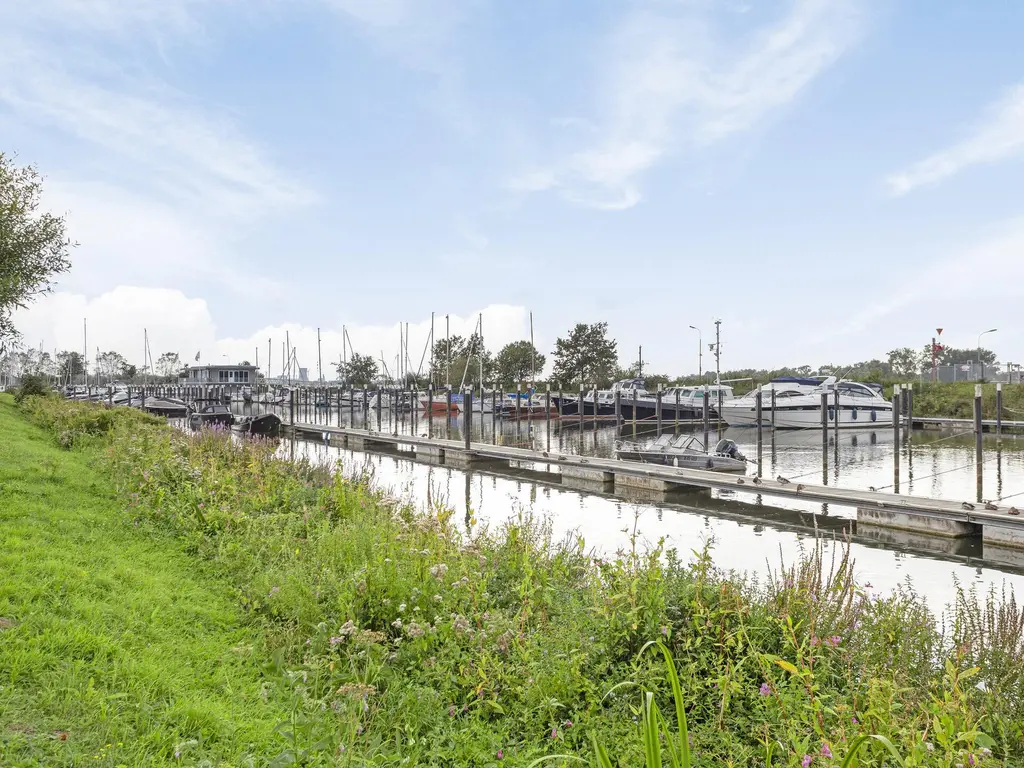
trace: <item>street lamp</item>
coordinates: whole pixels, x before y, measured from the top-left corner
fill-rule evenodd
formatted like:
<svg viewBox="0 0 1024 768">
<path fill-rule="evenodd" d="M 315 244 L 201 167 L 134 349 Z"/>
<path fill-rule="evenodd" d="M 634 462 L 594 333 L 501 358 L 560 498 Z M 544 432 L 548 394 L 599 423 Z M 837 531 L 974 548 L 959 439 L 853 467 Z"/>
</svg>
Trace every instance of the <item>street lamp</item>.
<svg viewBox="0 0 1024 768">
<path fill-rule="evenodd" d="M 700 329 L 690 324 L 689 328 L 698 331 L 698 377 L 702 380 L 702 335 Z"/>
<path fill-rule="evenodd" d="M 979 362 L 981 363 L 981 380 L 984 381 L 985 375 L 985 365 L 981 355 L 981 337 L 987 334 L 995 332 L 999 329 L 994 328 L 984 331 L 979 334 L 977 346 Z"/>
</svg>

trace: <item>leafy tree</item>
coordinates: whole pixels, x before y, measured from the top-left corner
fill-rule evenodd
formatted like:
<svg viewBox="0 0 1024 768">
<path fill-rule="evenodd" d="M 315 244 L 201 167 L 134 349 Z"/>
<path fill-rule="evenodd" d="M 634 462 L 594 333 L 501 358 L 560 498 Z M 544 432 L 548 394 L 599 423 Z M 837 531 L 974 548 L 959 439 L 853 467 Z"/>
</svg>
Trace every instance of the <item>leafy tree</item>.
<svg viewBox="0 0 1024 768">
<path fill-rule="evenodd" d="M 545 356 L 537 351 L 530 341 L 514 341 L 502 348 L 495 359 L 494 366 L 496 378 L 506 387 L 513 385 L 517 382 L 530 381 L 534 374 L 542 371 L 545 363 Z"/>
<path fill-rule="evenodd" d="M 994 365 L 997 359 L 996 353 L 988 349 L 975 347 L 963 348 L 945 347 L 936 354 L 936 365 L 953 365 L 969 363 L 982 363 L 987 366 Z M 925 345 L 922 357 L 930 366 L 931 356 L 931 345 Z"/>
<path fill-rule="evenodd" d="M 165 352 L 158 357 L 154 365 L 156 371 L 158 375 L 166 377 L 174 376 L 182 367 L 179 354 L 175 352 Z"/>
<path fill-rule="evenodd" d="M 460 383 L 464 375 L 470 379 L 478 378 L 482 364 L 484 377 L 489 378 L 492 372 L 493 364 L 490 354 L 485 348 L 482 337 L 475 332 L 468 339 L 461 336 L 454 336 L 449 339 L 442 339 L 435 342 L 433 350 L 433 367 L 431 371 L 431 378 L 435 384 L 440 385 L 450 381 L 454 387 Z"/>
<path fill-rule="evenodd" d="M 911 348 L 907 347 L 891 350 L 887 355 L 887 360 L 893 374 L 897 376 L 907 377 L 916 375 L 921 369 L 924 362 L 924 357 Z"/>
<path fill-rule="evenodd" d="M 114 351 L 109 351 L 98 355 L 96 361 L 96 369 L 98 374 L 108 380 L 114 379 L 120 376 L 122 372 L 128 364 L 126 359 L 119 353 Z"/>
<path fill-rule="evenodd" d="M 561 383 L 588 386 L 594 383 L 601 385 L 606 384 L 611 380 L 617 368 L 617 343 L 608 337 L 606 322 L 590 324 L 579 323 L 571 330 L 567 338 L 557 338 L 555 347 L 553 377 Z"/>
<path fill-rule="evenodd" d="M 72 351 L 62 351 L 57 354 L 57 374 L 59 378 L 70 381 L 76 377 L 85 374 L 85 369 L 82 357 L 80 353 Z"/>
<path fill-rule="evenodd" d="M 14 337 L 16 333 L 11 317 L 15 309 L 24 307 L 39 295 L 49 290 L 54 276 L 70 269 L 69 252 L 73 244 L 65 235 L 65 218 L 38 212 L 42 190 L 41 177 L 34 166 L 18 167 L 13 159 L 0 151 L 0 339 Z"/>
<path fill-rule="evenodd" d="M 336 363 L 337 375 L 347 385 L 363 388 L 368 387 L 378 375 L 378 363 L 372 356 L 353 353 L 350 359 L 344 363 Z"/>
<path fill-rule="evenodd" d="M 121 378 L 130 381 L 135 379 L 138 374 L 138 370 L 137 366 L 125 362 L 119 372 L 119 378 Z"/>
</svg>

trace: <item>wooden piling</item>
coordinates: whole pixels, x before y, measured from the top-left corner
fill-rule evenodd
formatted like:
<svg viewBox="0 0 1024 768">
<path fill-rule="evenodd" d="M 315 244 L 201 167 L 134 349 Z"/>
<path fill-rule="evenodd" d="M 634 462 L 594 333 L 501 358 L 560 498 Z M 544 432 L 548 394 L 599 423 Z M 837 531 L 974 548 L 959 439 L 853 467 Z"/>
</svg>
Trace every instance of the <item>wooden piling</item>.
<svg viewBox="0 0 1024 768">
<path fill-rule="evenodd" d="M 546 401 L 545 405 L 546 421 L 546 450 L 550 452 L 551 424 L 551 397 L 550 382 L 546 382 Z"/>
<path fill-rule="evenodd" d="M 656 395 L 656 436 L 660 437 L 662 433 L 662 414 L 661 409 L 663 393 L 661 384 L 659 384 Z"/>
<path fill-rule="evenodd" d="M 680 389 L 675 386 L 675 414 L 673 430 L 673 434 L 678 434 L 679 430 L 680 414 L 679 416 L 680 408 Z"/>
<path fill-rule="evenodd" d="M 579 391 L 578 408 L 578 419 L 581 436 L 581 448 L 582 446 L 582 433 L 584 421 L 584 385 L 581 383 Z"/>
<path fill-rule="evenodd" d="M 428 405 L 427 410 L 428 432 L 428 438 L 433 438 L 433 395 L 434 393 L 432 383 L 429 383 L 427 390 L 427 395 Z"/>
<path fill-rule="evenodd" d="M 908 434 L 913 430 L 913 396 L 914 392 L 912 383 L 908 383 L 906 388 L 907 392 L 907 397 L 906 430 Z"/>
<path fill-rule="evenodd" d="M 762 441 L 762 408 L 763 394 L 762 385 L 758 384 L 755 399 L 755 414 L 757 433 L 757 444 L 760 445 Z"/>
<path fill-rule="evenodd" d="M 823 391 L 820 396 L 821 420 L 822 444 L 827 446 L 828 438 L 828 395 L 827 391 Z"/>
<path fill-rule="evenodd" d="M 451 437 L 450 431 L 452 406 L 452 391 L 450 386 L 446 386 L 446 420 L 445 433 L 446 439 L 450 439 Z"/>
<path fill-rule="evenodd" d="M 771 412 L 770 421 L 773 432 L 776 425 L 776 391 L 773 385 L 770 394 L 770 408 Z"/>
<path fill-rule="evenodd" d="M 463 422 L 464 426 L 464 446 L 467 451 L 470 451 L 471 441 L 472 411 L 473 394 L 472 387 L 467 387 L 463 395 L 463 404 L 465 408 L 465 414 Z"/>
<path fill-rule="evenodd" d="M 975 455 L 976 481 L 977 501 L 981 502 L 983 498 L 983 459 L 982 404 L 982 384 L 975 384 L 974 409 Z"/>
<path fill-rule="evenodd" d="M 840 393 L 838 387 L 834 391 L 834 430 L 836 448 L 838 451 L 839 441 L 839 434 L 841 415 Z"/>
<path fill-rule="evenodd" d="M 706 385 L 705 384 L 702 394 L 702 412 L 703 430 L 706 436 L 709 430 L 710 395 Z"/>
<path fill-rule="evenodd" d="M 996 431 L 997 437 L 1001 436 L 1002 414 L 1003 392 L 1002 387 L 1002 383 L 996 383 Z"/>
</svg>

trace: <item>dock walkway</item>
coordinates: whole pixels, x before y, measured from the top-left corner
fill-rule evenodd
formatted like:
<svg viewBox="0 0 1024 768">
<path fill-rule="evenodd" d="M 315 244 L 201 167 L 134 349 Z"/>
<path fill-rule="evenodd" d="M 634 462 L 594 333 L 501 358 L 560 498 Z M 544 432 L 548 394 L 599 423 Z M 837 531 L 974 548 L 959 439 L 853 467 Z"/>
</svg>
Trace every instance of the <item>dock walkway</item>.
<svg viewBox="0 0 1024 768">
<path fill-rule="evenodd" d="M 666 494 L 715 489 L 785 499 L 828 503 L 857 509 L 857 523 L 948 537 L 957 537 L 981 534 L 986 544 L 1024 549 L 1024 517 L 1013 507 L 855 489 L 845 489 L 777 478 L 760 478 L 681 468 L 480 443 L 381 433 L 365 430 L 296 422 L 292 427 L 295 433 L 322 439 L 326 435 L 335 446 L 342 443 L 355 450 L 393 449 L 403 445 L 411 448 L 418 458 L 463 469 L 485 462 L 492 466 L 497 462 L 544 464 L 557 468 L 562 485 L 580 488 L 618 488 L 639 489 Z"/>
</svg>

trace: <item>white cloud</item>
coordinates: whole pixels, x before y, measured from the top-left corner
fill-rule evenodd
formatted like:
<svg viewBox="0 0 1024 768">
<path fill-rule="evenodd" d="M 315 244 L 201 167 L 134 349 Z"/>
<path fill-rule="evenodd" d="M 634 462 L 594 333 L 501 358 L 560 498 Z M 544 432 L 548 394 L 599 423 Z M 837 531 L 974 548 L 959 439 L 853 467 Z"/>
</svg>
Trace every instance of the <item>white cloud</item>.
<svg viewBox="0 0 1024 768">
<path fill-rule="evenodd" d="M 607 209 L 631 208 L 642 199 L 639 182 L 643 173 L 682 149 L 694 150 L 755 126 L 773 112 L 795 100 L 806 87 L 855 43 L 861 32 L 860 4 L 854 0 L 794 0 L 788 13 L 776 23 L 756 30 L 742 42 L 715 42 L 720 36 L 709 10 L 659 3 L 634 12 L 618 25 L 603 59 L 611 62 L 600 78 L 600 117 L 586 122 L 585 145 L 543 167 L 535 168 L 512 179 L 511 187 L 525 192 L 559 188 L 566 198 L 584 205 Z"/>
<path fill-rule="evenodd" d="M 145 328 L 154 359 L 164 352 L 178 352 L 184 362 L 192 360 L 197 351 L 204 362 L 249 360 L 254 363 L 257 355 L 265 371 L 269 343 L 272 376 L 280 374 L 282 347 L 287 335 L 301 365 L 315 378 L 317 369 L 317 328 L 295 324 L 262 327 L 241 338 L 220 336 L 205 299 L 189 297 L 177 290 L 121 285 L 90 300 L 84 295 L 59 291 L 43 297 L 28 309 L 17 312 L 14 319 L 26 345 L 50 350 L 83 349 L 83 318 L 88 324 L 89 359 L 94 359 L 97 349 L 118 351 L 136 365 L 142 365 Z M 481 314 L 486 347 L 495 353 L 508 342 L 529 338 L 529 315 L 523 306 L 491 305 L 463 316 L 435 316 L 434 340 L 444 339 L 447 329 L 453 335 L 469 336 L 474 330 Z M 347 331 L 352 345 L 348 350 L 384 359 L 391 369 L 399 352 L 399 323 L 388 325 L 347 325 Z M 408 356 L 411 371 L 429 365 L 430 317 L 409 324 Z M 320 328 L 321 351 L 325 378 L 334 378 L 334 366 L 343 353 L 342 327 Z"/>
<path fill-rule="evenodd" d="M 1024 84 L 1019 84 L 1009 90 L 998 100 L 989 106 L 984 117 L 967 138 L 916 163 L 905 170 L 887 177 L 886 182 L 891 195 L 902 196 L 921 186 L 937 183 L 975 165 L 990 164 L 1024 153 Z"/>
</svg>

